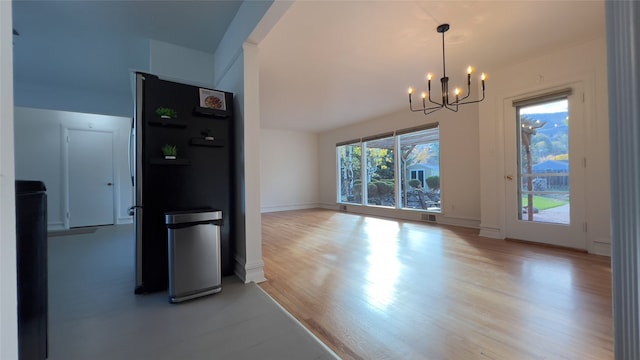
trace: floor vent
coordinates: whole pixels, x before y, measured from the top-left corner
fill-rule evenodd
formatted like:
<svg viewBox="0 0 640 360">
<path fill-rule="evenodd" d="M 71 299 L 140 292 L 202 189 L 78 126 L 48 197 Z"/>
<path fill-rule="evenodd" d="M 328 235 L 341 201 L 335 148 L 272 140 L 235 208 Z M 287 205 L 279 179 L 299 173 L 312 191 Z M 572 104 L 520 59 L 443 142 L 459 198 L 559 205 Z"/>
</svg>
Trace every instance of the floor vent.
<svg viewBox="0 0 640 360">
<path fill-rule="evenodd" d="M 436 216 L 432 214 L 422 214 L 421 219 L 422 221 L 435 222 L 436 222 Z"/>
</svg>

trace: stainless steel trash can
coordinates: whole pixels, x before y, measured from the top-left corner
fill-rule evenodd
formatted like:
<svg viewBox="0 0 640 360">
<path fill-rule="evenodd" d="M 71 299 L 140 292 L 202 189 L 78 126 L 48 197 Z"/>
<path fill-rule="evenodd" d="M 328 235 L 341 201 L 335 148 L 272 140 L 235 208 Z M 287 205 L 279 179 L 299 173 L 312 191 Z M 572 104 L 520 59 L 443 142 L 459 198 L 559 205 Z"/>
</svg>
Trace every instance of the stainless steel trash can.
<svg viewBox="0 0 640 360">
<path fill-rule="evenodd" d="M 214 210 L 195 210 L 191 211 L 165 212 L 166 225 L 168 229 L 169 301 L 175 303 L 220 292 L 222 290 L 221 279 L 220 240 L 220 227 L 222 223 L 222 211 Z"/>
</svg>

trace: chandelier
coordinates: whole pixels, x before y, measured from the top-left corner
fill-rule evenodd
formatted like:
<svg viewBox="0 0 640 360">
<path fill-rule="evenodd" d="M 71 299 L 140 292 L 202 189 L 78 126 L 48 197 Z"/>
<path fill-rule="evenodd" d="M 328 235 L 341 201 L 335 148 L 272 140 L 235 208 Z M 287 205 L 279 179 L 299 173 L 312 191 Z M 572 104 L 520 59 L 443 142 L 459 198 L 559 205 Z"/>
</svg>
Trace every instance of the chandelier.
<svg viewBox="0 0 640 360">
<path fill-rule="evenodd" d="M 481 74 L 482 94 L 482 98 L 475 100 L 466 100 L 471 95 L 471 76 L 473 69 L 470 65 L 467 70 L 467 90 L 466 95 L 463 95 L 460 88 L 455 88 L 454 91 L 455 100 L 452 101 L 449 93 L 449 78 L 446 74 L 445 48 L 444 37 L 445 33 L 449 30 L 450 24 L 442 24 L 437 27 L 437 32 L 442 34 L 442 47 L 443 69 L 443 75 L 440 80 L 441 84 L 441 102 L 435 101 L 431 98 L 431 85 L 432 73 L 427 74 L 427 87 L 428 91 L 422 93 L 422 108 L 413 109 L 412 98 L 413 88 L 409 88 L 409 98 L 410 110 L 413 112 L 423 112 L 427 115 L 443 108 L 457 112 L 459 105 L 464 105 L 483 101 L 485 97 L 485 73 Z"/>
</svg>

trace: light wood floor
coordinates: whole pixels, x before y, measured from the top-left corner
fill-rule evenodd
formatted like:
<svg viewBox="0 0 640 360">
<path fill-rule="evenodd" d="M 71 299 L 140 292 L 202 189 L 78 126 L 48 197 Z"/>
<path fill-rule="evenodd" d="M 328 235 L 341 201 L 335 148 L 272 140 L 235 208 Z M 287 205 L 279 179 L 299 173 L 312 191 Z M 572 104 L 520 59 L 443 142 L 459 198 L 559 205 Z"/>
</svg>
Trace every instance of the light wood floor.
<svg viewBox="0 0 640 360">
<path fill-rule="evenodd" d="M 324 210 L 304 210 L 262 214 L 263 252 L 267 282 L 260 285 L 266 291 L 343 359 L 499 359 L 514 360 L 537 359 L 613 359 L 613 342 L 610 259 L 574 251 L 478 237 L 478 230 L 399 221 Z"/>
</svg>

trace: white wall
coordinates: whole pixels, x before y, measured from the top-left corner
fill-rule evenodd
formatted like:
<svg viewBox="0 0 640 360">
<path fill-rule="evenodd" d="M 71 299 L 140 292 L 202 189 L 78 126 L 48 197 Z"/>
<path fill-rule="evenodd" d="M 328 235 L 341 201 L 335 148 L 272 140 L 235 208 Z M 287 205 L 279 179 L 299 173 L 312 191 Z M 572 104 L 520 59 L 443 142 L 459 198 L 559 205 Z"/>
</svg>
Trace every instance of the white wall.
<svg viewBox="0 0 640 360">
<path fill-rule="evenodd" d="M 260 137 L 261 211 L 265 212 L 313 208 L 318 206 L 319 183 L 318 178 L 318 138 L 316 134 L 270 129 L 262 129 Z"/>
<path fill-rule="evenodd" d="M 16 106 L 68 111 L 91 113 L 99 113 L 120 116 L 127 116 L 132 113 L 133 105 L 132 96 L 125 92 L 117 94 L 113 93 L 96 92 L 95 90 L 75 89 L 58 86 L 54 88 L 43 86 L 41 84 L 27 83 L 22 81 L 15 83 Z"/>
<path fill-rule="evenodd" d="M 120 87 L 109 90 L 99 89 L 90 85 L 84 88 L 80 88 L 71 84 L 59 83 L 42 83 L 28 79 L 16 79 L 14 86 L 15 106 L 33 108 L 108 115 L 130 117 L 133 113 L 133 98 L 132 87 L 123 82 Z M 111 59 L 111 61 L 119 61 L 121 66 L 127 66 L 131 69 L 148 72 L 150 59 L 150 44 L 148 39 L 133 37 L 126 43 L 121 44 L 125 55 L 122 59 Z M 126 78 L 127 73 L 116 73 L 113 77 Z M 87 65 L 93 67 L 96 72 L 101 71 L 99 66 L 94 65 Z M 72 57 L 78 54 L 70 53 L 65 56 Z"/>
<path fill-rule="evenodd" d="M 282 6 L 280 1 L 274 3 L 274 0 L 266 0 L 262 1 L 244 1 L 240 7 L 233 21 L 231 22 L 219 44 L 214 55 L 214 83 L 217 85 L 224 81 L 229 81 L 224 79 L 232 66 L 236 64 L 237 60 L 243 56 L 243 44 L 248 41 L 249 43 L 258 44 L 262 39 L 259 37 L 264 35 L 262 34 L 255 36 L 256 30 L 260 29 L 264 32 L 263 28 L 270 29 L 277 21 L 280 17 L 264 19 L 265 15 L 273 12 L 272 9 Z"/>
<path fill-rule="evenodd" d="M 196 85 L 201 85 L 205 87 L 212 87 L 214 78 L 214 56 L 211 54 L 155 40 L 150 40 L 149 61 L 149 71 L 153 74 L 168 80 L 174 79 Z"/>
<path fill-rule="evenodd" d="M 480 185 L 478 181 L 479 165 L 478 137 L 479 129 L 477 104 L 462 106 L 457 114 L 447 110 L 442 110 L 426 116 L 421 113 L 415 113 L 405 110 L 353 125 L 319 134 L 319 163 L 320 202 L 323 207 L 337 209 L 337 182 L 336 143 L 353 139 L 417 126 L 430 123 L 439 122 L 440 128 L 440 143 L 441 161 L 440 165 L 442 210 L 442 214 L 436 216 L 439 223 L 471 227 L 478 227 L 480 218 Z M 377 207 L 365 207 L 348 205 L 348 211 L 413 220 L 419 220 L 423 212 L 419 211 L 392 209 Z"/>
<path fill-rule="evenodd" d="M 585 144 L 587 145 L 586 192 L 587 207 L 586 212 L 588 228 L 587 236 L 588 250 L 595 253 L 608 255 L 610 243 L 610 226 L 609 165 L 608 90 L 606 68 L 606 43 L 603 37 L 594 40 L 535 58 L 512 66 L 491 71 L 488 86 L 488 99 L 480 105 L 480 176 L 482 197 L 481 202 L 481 235 L 498 238 L 505 238 L 505 219 L 504 124 L 503 103 L 505 99 L 577 81 L 584 83 L 585 96 L 584 107 Z"/>
<path fill-rule="evenodd" d="M 505 238 L 504 121 L 502 112 L 504 99 L 529 92 L 542 90 L 563 83 L 579 81 L 583 82 L 585 91 L 585 141 L 587 145 L 586 194 L 587 199 L 586 220 L 588 225 L 587 250 L 608 256 L 610 244 L 610 215 L 609 176 L 609 161 L 606 59 L 606 44 L 604 38 L 600 38 L 505 68 L 491 70 L 488 85 L 487 99 L 478 106 L 472 105 L 465 107 L 457 114 L 442 110 L 428 116 L 403 111 L 354 125 L 319 134 L 319 162 L 320 202 L 323 207 L 337 209 L 336 196 L 336 167 L 335 144 L 339 142 L 436 121 L 440 123 L 441 145 L 441 171 L 443 214 L 437 216 L 437 222 L 463 226 L 479 227 L 483 236 Z M 419 213 L 411 211 L 348 205 L 348 211 L 415 220 L 419 219 Z"/>
<path fill-rule="evenodd" d="M 243 70 L 244 65 L 242 58 L 238 58 L 216 85 L 216 87 L 234 93 L 234 107 L 233 130 L 237 140 L 234 144 L 233 150 L 235 167 L 234 168 L 234 178 L 236 189 L 234 195 L 235 213 L 230 214 L 235 236 L 234 272 L 242 279 L 246 280 L 245 268 L 246 260 L 246 211 L 245 191 L 246 183 L 245 175 L 244 122 L 244 93 L 243 85 L 244 81 Z"/>
<path fill-rule="evenodd" d="M 260 20 L 273 4 L 270 0 L 262 2 L 243 2 L 236 16 L 228 28 L 215 53 L 215 87 L 234 92 L 234 129 L 237 141 L 235 150 L 236 210 L 234 217 L 236 237 L 235 261 L 234 272 L 245 282 L 261 282 L 265 280 L 263 268 L 261 234 L 260 197 L 260 125 L 259 102 L 259 50 L 255 44 L 246 42 Z"/>
<path fill-rule="evenodd" d="M 0 288 L 2 292 L 0 299 L 0 359 L 7 360 L 18 359 L 17 326 L 16 247 L 15 220 L 15 199 L 13 147 L 13 85 L 12 22 L 12 1 L 0 1 L 0 143 Z"/>
<path fill-rule="evenodd" d="M 114 162 L 114 189 L 116 196 L 114 203 L 116 208 L 115 219 L 117 223 L 127 223 L 132 221 L 127 210 L 131 205 L 132 199 L 132 189 L 128 166 L 128 140 L 131 118 L 50 110 L 15 107 L 15 164 L 16 178 L 23 180 L 39 180 L 44 182 L 47 188 L 48 212 L 48 223 L 49 229 L 60 229 L 64 228 L 65 201 L 68 197 L 64 185 L 65 175 L 63 165 L 65 161 L 63 149 L 62 134 L 64 128 L 82 129 L 113 132 L 115 142 L 113 158 Z"/>
<path fill-rule="evenodd" d="M 62 83 L 57 83 L 53 86 L 22 80 L 16 80 L 14 86 L 15 106 L 87 113 L 102 114 L 118 116 L 130 116 L 133 112 L 133 95 L 130 87 L 124 82 L 120 88 L 109 91 L 97 91 L 95 87 L 80 88 Z M 127 50 L 126 54 L 127 59 L 118 59 L 133 70 L 149 71 L 149 41 L 141 38 L 134 38 L 128 43 L 123 45 Z M 128 74 L 118 74 L 118 76 L 123 78 Z M 71 53 L 66 55 L 72 57 L 76 55 Z"/>
</svg>

